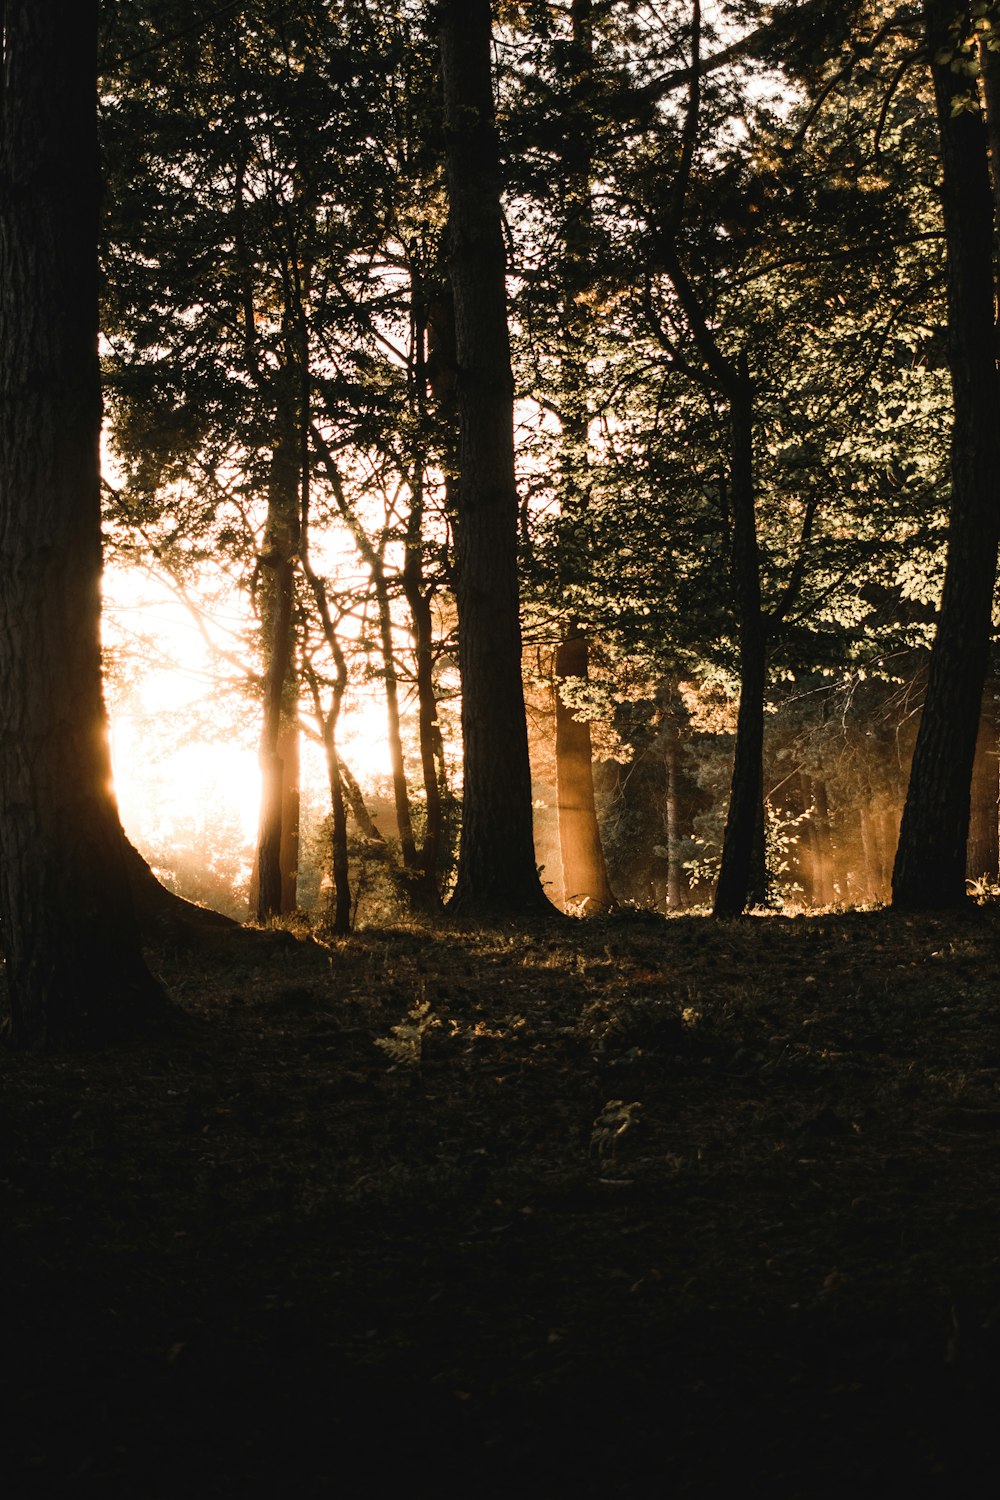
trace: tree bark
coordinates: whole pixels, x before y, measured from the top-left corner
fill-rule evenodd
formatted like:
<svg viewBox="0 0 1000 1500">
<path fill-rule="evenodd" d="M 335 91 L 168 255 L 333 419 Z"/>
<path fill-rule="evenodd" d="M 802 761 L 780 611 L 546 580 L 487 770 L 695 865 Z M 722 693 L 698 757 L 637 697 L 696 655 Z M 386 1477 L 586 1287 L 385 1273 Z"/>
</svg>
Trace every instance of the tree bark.
<svg viewBox="0 0 1000 1500">
<path fill-rule="evenodd" d="M 680 799 L 679 738 L 676 729 L 669 729 L 664 753 L 666 784 L 664 823 L 665 827 L 667 858 L 666 904 L 669 911 L 676 911 L 683 905 L 683 869 L 680 856 L 680 824 L 679 815 Z"/>
<path fill-rule="evenodd" d="M 331 928 L 335 935 L 342 936 L 349 934 L 351 927 L 351 896 L 347 831 L 346 803 L 340 762 L 336 746 L 336 731 L 339 709 L 339 701 L 336 709 L 325 718 L 323 730 L 324 745 L 331 799 L 331 854 L 333 889 Z"/>
<path fill-rule="evenodd" d="M 298 905 L 298 867 L 299 861 L 301 780 L 300 747 L 301 734 L 296 704 L 294 711 L 286 710 L 279 733 L 278 754 L 282 764 L 282 800 L 279 857 L 281 880 L 281 912 L 286 913 L 294 912 Z"/>
<path fill-rule="evenodd" d="M 416 673 L 419 745 L 425 797 L 425 825 L 418 855 L 413 895 L 420 905 L 433 910 L 440 907 L 438 883 L 443 837 L 443 779 L 439 771 L 436 749 L 439 734 L 437 697 L 434 681 L 434 651 L 431 594 L 425 585 L 421 539 L 423 508 L 423 461 L 420 457 L 409 523 L 402 579 L 403 588 L 411 616 Z"/>
<path fill-rule="evenodd" d="M 412 877 L 417 872 L 417 856 L 403 750 L 397 673 L 390 602 L 383 549 L 372 558 L 372 573 L 379 623 L 379 633 L 384 675 L 387 722 L 387 736 L 390 758 L 394 801 L 403 870 Z"/>
<path fill-rule="evenodd" d="M 817 904 L 824 907 L 832 903 L 834 895 L 834 878 L 830 807 L 826 783 L 820 778 L 813 781 L 813 800 L 815 808 L 815 839 L 817 855 Z"/>
<path fill-rule="evenodd" d="M 489 0 L 443 0 L 439 13 L 449 207 L 449 275 L 454 299 L 460 432 L 454 578 L 459 627 L 459 660 L 462 683 L 463 815 L 457 882 L 450 908 L 455 915 L 486 920 L 551 912 L 537 873 L 532 832 L 531 782 L 522 676 L 517 561 L 517 497 L 514 468 L 513 387 L 506 309 L 505 258 L 500 205 L 499 157 L 491 77 L 491 17 Z"/>
<path fill-rule="evenodd" d="M 730 798 L 724 837 L 722 864 L 712 912 L 717 917 L 741 916 L 749 901 L 766 897 L 766 883 L 763 814 L 763 723 L 766 677 L 766 629 L 762 610 L 753 467 L 753 395 L 745 356 L 741 356 L 738 374 L 730 392 L 731 444 L 732 566 L 739 632 L 740 696 Z"/>
<path fill-rule="evenodd" d="M 563 336 L 560 360 L 559 398 L 562 439 L 562 483 L 559 569 L 562 587 L 580 582 L 582 548 L 578 531 L 590 501 L 588 472 L 590 419 L 588 354 L 593 342 L 592 316 L 584 295 L 592 280 L 593 228 L 592 183 L 593 179 L 591 101 L 594 62 L 592 0 L 572 0 L 568 92 L 562 154 L 566 199 L 563 227 Z M 564 900 L 582 912 L 606 912 L 616 905 L 608 874 L 596 809 L 591 728 L 587 720 L 579 720 L 562 693 L 562 684 L 571 679 L 588 681 L 590 650 L 584 623 L 576 618 L 566 620 L 554 659 L 557 799 Z"/>
<path fill-rule="evenodd" d="M 279 412 L 268 499 L 268 510 L 261 560 L 261 619 L 264 654 L 264 698 L 259 758 L 262 779 L 261 806 L 251 905 L 252 916 L 261 924 L 295 908 L 291 871 L 283 868 L 282 852 L 288 853 L 288 830 L 285 825 L 290 772 L 282 749 L 297 720 L 297 689 L 294 662 L 294 632 L 293 615 L 296 559 L 300 542 L 299 500 L 300 446 L 295 435 L 295 419 L 289 394 L 279 390 Z"/>
<path fill-rule="evenodd" d="M 99 1042 L 168 1011 L 166 998 L 144 963 L 127 877 L 124 842 L 112 790 L 99 644 L 101 555 L 99 446 L 101 398 L 98 358 L 98 228 L 99 172 L 96 124 L 97 0 L 7 0 L 2 12 L 3 68 L 0 101 L 0 694 L 0 928 L 6 961 L 12 1040 L 22 1047 Z"/>
<path fill-rule="evenodd" d="M 589 648 L 586 636 L 580 627 L 568 631 L 555 651 L 556 744 L 557 792 L 564 898 L 566 904 L 586 913 L 611 910 L 615 903 L 608 877 L 596 811 L 590 724 L 577 719 L 574 709 L 563 700 L 562 683 L 587 678 Z"/>
<path fill-rule="evenodd" d="M 1000 874 L 1000 844 L 998 824 L 998 737 L 995 717 L 992 711 L 983 715 L 976 746 L 971 791 L 971 813 L 966 872 L 968 880 L 983 880 L 995 885 Z"/>
<path fill-rule="evenodd" d="M 1000 397 L 994 336 L 993 207 L 984 123 L 980 113 L 951 107 L 968 88 L 968 78 L 935 61 L 948 40 L 950 23 L 968 23 L 968 7 L 953 0 L 928 0 L 925 9 L 943 164 L 942 201 L 946 236 L 949 316 L 949 360 L 955 404 L 951 457 L 952 495 L 945 581 L 893 874 L 893 905 L 911 910 L 955 907 L 966 901 L 966 849 L 970 811 L 970 784 L 989 649 L 1000 520 L 996 477 L 1000 471 Z"/>
</svg>

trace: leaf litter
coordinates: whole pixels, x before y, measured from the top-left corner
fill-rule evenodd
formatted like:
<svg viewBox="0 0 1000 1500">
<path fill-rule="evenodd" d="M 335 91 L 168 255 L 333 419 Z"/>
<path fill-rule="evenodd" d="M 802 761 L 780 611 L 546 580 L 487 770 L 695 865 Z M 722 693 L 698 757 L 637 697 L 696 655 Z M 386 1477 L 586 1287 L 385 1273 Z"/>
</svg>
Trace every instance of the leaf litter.
<svg viewBox="0 0 1000 1500">
<path fill-rule="evenodd" d="M 416 1495 L 701 1496 L 730 1493 L 816 1500 L 892 1492 L 953 1497 L 982 1493 L 1000 1387 L 1000 911 L 989 906 L 945 918 L 866 912 L 717 924 L 696 916 L 647 923 L 611 918 L 499 935 L 431 928 L 363 933 L 340 942 L 155 956 L 167 982 L 201 1024 L 183 1045 L 47 1057 L 0 1055 L 6 1458 L 18 1496 L 92 1492 L 162 1500 L 176 1496 L 367 1496 L 404 1483 Z"/>
</svg>

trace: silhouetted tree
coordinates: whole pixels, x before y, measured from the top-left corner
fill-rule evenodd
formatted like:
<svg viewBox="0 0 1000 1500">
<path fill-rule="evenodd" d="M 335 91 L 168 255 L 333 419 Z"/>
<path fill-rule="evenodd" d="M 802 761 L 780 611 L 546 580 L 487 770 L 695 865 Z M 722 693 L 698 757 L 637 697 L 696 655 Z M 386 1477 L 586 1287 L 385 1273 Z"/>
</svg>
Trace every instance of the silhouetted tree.
<svg viewBox="0 0 1000 1500">
<path fill-rule="evenodd" d="M 944 588 L 893 874 L 893 905 L 914 909 L 954 906 L 966 900 L 966 857 L 972 772 L 989 651 L 1000 520 L 996 486 L 1000 467 L 1000 395 L 994 327 L 993 204 L 988 167 L 986 131 L 978 95 L 961 63 L 960 44 L 973 33 L 969 5 L 951 0 L 929 0 L 925 7 L 926 38 L 934 83 L 943 172 L 942 193 L 948 262 L 948 359 L 955 403 L 951 456 L 952 495 Z"/>
<path fill-rule="evenodd" d="M 7 0 L 2 15 L 3 70 L 0 103 L 0 699 L 0 920 L 10 1002 L 10 1030 L 16 1044 L 40 1046 L 73 1039 L 91 1041 L 130 1027 L 167 1003 L 143 961 L 128 883 L 124 841 L 113 797 L 99 645 L 101 551 L 99 445 L 101 398 L 98 362 L 98 155 L 96 125 L 97 0 Z"/>
<path fill-rule="evenodd" d="M 517 562 L 517 496 L 514 467 L 513 392 L 505 288 L 505 253 L 501 223 L 499 161 L 491 76 L 491 12 L 489 0 L 444 0 L 439 12 L 450 218 L 449 276 L 454 302 L 460 431 L 454 579 L 459 626 L 464 770 L 463 815 L 457 883 L 451 906 L 454 914 L 482 918 L 550 911 L 536 871 L 532 829 L 532 799 L 522 675 Z"/>
</svg>

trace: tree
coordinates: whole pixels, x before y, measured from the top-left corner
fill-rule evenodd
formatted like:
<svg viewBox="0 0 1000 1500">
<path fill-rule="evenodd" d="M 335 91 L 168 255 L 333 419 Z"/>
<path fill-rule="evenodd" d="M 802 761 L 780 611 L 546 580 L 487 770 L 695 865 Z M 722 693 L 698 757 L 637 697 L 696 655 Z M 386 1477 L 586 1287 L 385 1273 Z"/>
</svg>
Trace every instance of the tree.
<svg viewBox="0 0 1000 1500">
<path fill-rule="evenodd" d="M 300 560 L 304 467 L 309 468 L 314 560 L 346 531 L 366 573 L 347 602 L 342 584 L 329 590 L 333 615 L 360 623 L 373 611 L 378 625 L 374 667 L 365 629 L 350 651 L 351 622 L 346 626 L 351 674 L 384 684 L 398 832 L 400 889 L 415 905 L 436 906 L 444 842 L 435 667 L 440 645 L 431 606 L 435 588 L 433 449 L 422 391 L 423 334 L 414 304 L 417 266 L 439 241 L 443 195 L 439 133 L 416 125 L 431 87 L 439 116 L 436 56 L 410 14 L 348 0 L 311 0 L 279 15 L 260 0 L 242 6 L 238 32 L 211 17 L 196 33 L 166 25 L 176 10 L 137 5 L 125 23 L 141 28 L 155 18 L 155 51 L 119 37 L 125 55 L 106 100 L 105 129 L 114 168 L 108 281 L 114 340 L 107 366 L 116 455 L 127 472 L 131 510 L 154 520 L 149 533 L 169 537 L 169 553 L 203 573 L 222 560 L 242 579 L 260 620 L 253 687 L 262 705 L 262 808 L 251 911 L 261 921 L 293 904 L 297 720 L 307 640 L 327 637 Z M 409 658 L 419 706 L 423 809 L 408 787 L 402 737 Z M 375 524 L 372 501 L 385 496 L 385 523 Z M 412 616 L 412 648 L 405 640 L 402 600 Z"/>
<path fill-rule="evenodd" d="M 6 961 L 12 1039 L 24 1047 L 99 1040 L 166 1009 L 166 998 L 144 964 L 128 881 L 124 841 L 113 796 L 100 664 L 100 384 L 98 364 L 98 227 L 99 173 L 96 125 L 97 0 L 9 0 L 2 14 L 3 77 L 0 101 L 0 683 L 4 712 L 0 743 L 0 928 Z"/>
<path fill-rule="evenodd" d="M 972 772 L 989 651 L 1000 522 L 996 480 L 1000 469 L 1000 391 L 994 334 L 993 203 L 988 169 L 986 132 L 978 95 L 961 64 L 961 47 L 973 30 L 968 5 L 957 0 L 926 0 L 925 29 L 934 85 L 943 172 L 942 197 L 947 248 L 949 365 L 955 403 L 951 455 L 952 493 L 946 571 L 924 702 L 893 873 L 893 904 L 910 910 L 954 906 L 964 902 Z"/>
<path fill-rule="evenodd" d="M 574 553 L 572 530 L 588 507 L 587 475 L 590 422 L 588 356 L 593 342 L 587 301 L 594 251 L 592 196 L 593 163 L 589 109 L 594 69 L 593 7 L 590 0 L 573 0 L 570 9 L 570 31 L 564 115 L 562 236 L 563 242 L 563 298 L 558 403 L 562 440 L 561 518 L 565 529 L 561 561 L 564 584 L 579 583 L 580 557 Z M 616 905 L 607 871 L 596 810 L 591 725 L 572 703 L 573 685 L 588 683 L 590 646 L 584 622 L 572 617 L 565 622 L 553 657 L 557 790 L 564 899 L 591 911 L 605 911 Z"/>
<path fill-rule="evenodd" d="M 522 676 L 517 556 L 517 494 L 514 468 L 513 385 L 507 316 L 498 150 L 491 76 L 491 9 L 489 0 L 442 0 L 439 18 L 450 220 L 449 276 L 454 305 L 460 430 L 454 572 L 462 685 L 463 813 L 457 884 L 450 908 L 456 916 L 491 919 L 552 911 L 540 885 L 533 852 L 531 784 Z"/>
</svg>

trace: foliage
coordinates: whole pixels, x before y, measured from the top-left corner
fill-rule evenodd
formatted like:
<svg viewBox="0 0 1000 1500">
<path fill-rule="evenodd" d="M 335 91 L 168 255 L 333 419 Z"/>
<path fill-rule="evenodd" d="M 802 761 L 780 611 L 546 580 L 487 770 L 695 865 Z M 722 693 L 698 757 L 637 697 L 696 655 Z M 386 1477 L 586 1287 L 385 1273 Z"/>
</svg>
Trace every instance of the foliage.
<svg viewBox="0 0 1000 1500">
<path fill-rule="evenodd" d="M 440 1019 L 433 1014 L 431 1002 L 424 998 L 412 1005 L 403 1021 L 391 1027 L 389 1038 L 375 1038 L 375 1043 L 391 1060 L 391 1071 L 419 1070 L 422 1061 L 425 1038 L 430 1030 L 441 1025 Z"/>
<path fill-rule="evenodd" d="M 829 740 L 825 690 L 882 677 L 888 706 L 920 675 L 943 575 L 950 411 L 935 118 L 915 14 L 906 6 L 732 4 L 714 9 L 640 4 L 508 5 L 497 11 L 497 90 L 505 173 L 522 512 L 524 629 L 530 648 L 543 654 L 573 621 L 590 637 L 590 677 L 565 689 L 605 762 L 605 836 L 638 856 L 622 891 L 644 901 L 658 881 L 659 817 L 622 808 L 641 782 L 662 785 L 655 749 L 630 741 L 631 706 L 680 676 L 701 700 L 736 701 L 737 628 L 731 579 L 727 412 L 691 313 L 693 298 L 723 358 L 745 354 L 753 377 L 755 483 L 770 674 L 769 761 L 777 769 L 788 746 L 785 703 L 815 702 L 814 747 Z M 173 0 L 148 0 L 117 15 L 105 49 L 104 127 L 108 168 L 106 374 L 113 443 L 124 477 L 112 534 L 124 557 L 161 569 L 206 614 L 205 568 L 220 564 L 258 607 L 267 495 L 273 490 L 282 427 L 306 371 L 312 541 L 347 655 L 351 694 L 399 688 L 405 720 L 417 677 L 406 559 L 420 563 L 423 597 L 433 605 L 433 676 L 437 693 L 455 693 L 448 495 L 454 448 L 454 370 L 450 368 L 441 117 L 433 42 L 419 6 L 355 1 L 243 7 L 240 26 L 188 25 Z M 685 840 L 723 819 L 729 741 L 696 736 L 686 750 Z M 295 647 L 326 692 L 334 677 L 309 589 L 298 591 Z M 261 696 L 261 642 L 253 626 L 236 651 L 250 697 Z M 953 66 L 975 79 L 973 34 L 955 38 Z M 411 787 L 419 746 L 406 741 L 403 776 L 419 822 L 423 793 Z M 989 47 L 994 6 L 976 3 L 972 19 Z M 856 775 L 893 778 L 889 728 L 884 771 Z M 776 808 L 794 826 L 806 809 Z"/>
</svg>

